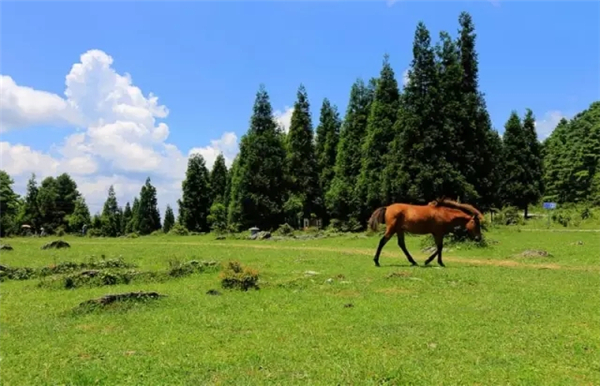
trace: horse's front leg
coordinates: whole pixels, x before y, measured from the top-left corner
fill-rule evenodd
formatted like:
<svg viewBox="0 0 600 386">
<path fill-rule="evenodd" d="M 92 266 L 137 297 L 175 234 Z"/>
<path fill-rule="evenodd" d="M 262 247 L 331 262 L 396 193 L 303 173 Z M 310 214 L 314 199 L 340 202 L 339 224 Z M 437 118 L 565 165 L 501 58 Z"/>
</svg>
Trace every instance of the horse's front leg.
<svg viewBox="0 0 600 386">
<path fill-rule="evenodd" d="M 434 235 L 434 239 L 436 246 L 436 251 L 425 261 L 425 265 L 428 265 L 434 259 L 437 254 L 438 257 L 438 264 L 442 266 L 444 266 L 442 261 L 441 260 L 441 255 L 443 247 L 443 236 Z"/>
</svg>

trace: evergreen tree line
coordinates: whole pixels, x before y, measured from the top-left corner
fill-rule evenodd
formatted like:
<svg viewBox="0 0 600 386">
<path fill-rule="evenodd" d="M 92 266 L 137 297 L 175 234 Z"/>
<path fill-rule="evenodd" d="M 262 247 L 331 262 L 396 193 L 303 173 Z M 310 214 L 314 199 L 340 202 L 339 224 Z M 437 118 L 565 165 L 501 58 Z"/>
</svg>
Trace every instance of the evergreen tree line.
<svg viewBox="0 0 600 386">
<path fill-rule="evenodd" d="M 176 222 L 170 206 L 166 210 L 162 230 L 201 232 L 213 230 L 242 230 L 254 226 L 264 229 L 274 229 L 285 223 L 295 227 L 302 226 L 303 219 L 320 218 L 323 222 L 351 230 L 364 229 L 365 221 L 375 208 L 396 202 L 425 203 L 441 195 L 474 204 L 484 211 L 513 205 L 527 212 L 528 207 L 542 199 L 559 203 L 584 202 L 600 205 L 600 102 L 596 102 L 569 121 L 564 118 L 543 144 L 537 138 L 534 113 L 528 108 L 522 119 L 515 110 L 510 113 L 502 137 L 492 128 L 483 93 L 479 92 L 475 29 L 470 14 L 464 12 L 459 15 L 459 30 L 455 40 L 446 32 L 441 32 L 437 43 L 432 45 L 429 32 L 423 23 L 417 24 L 413 45 L 413 58 L 408 73 L 408 81 L 401 91 L 386 54 L 379 77 L 368 80 L 357 79 L 351 88 L 348 106 L 343 119 L 335 106 L 326 97 L 321 104 L 318 126 L 313 130 L 309 98 L 304 85 L 299 86 L 288 133 L 277 125 L 266 89 L 262 84 L 257 92 L 248 131 L 241 139 L 239 152 L 229 170 L 221 153 L 209 171 L 202 156 L 196 153 L 189 158 Z M 85 224 L 91 224 L 94 233 L 107 236 L 131 233 L 148 234 L 161 229 L 155 189 L 148 179 L 131 206 L 119 207 L 112 186 L 102 212 L 92 218 L 73 180 L 66 173 L 56 178 L 47 177 L 38 188 L 33 175 L 23 199 L 12 192 L 10 176 L 1 172 L 2 233 L 26 223 L 38 228 L 76 232 Z"/>
</svg>

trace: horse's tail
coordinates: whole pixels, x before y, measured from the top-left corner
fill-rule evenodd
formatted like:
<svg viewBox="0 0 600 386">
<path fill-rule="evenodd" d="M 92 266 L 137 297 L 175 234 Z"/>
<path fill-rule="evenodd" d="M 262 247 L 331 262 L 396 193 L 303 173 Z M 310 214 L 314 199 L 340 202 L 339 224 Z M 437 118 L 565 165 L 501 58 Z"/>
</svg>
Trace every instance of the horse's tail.
<svg viewBox="0 0 600 386">
<path fill-rule="evenodd" d="M 371 230 L 373 231 L 377 231 L 379 225 L 381 224 L 385 224 L 385 219 L 386 207 L 380 207 L 375 210 L 368 221 L 368 225 Z"/>
</svg>

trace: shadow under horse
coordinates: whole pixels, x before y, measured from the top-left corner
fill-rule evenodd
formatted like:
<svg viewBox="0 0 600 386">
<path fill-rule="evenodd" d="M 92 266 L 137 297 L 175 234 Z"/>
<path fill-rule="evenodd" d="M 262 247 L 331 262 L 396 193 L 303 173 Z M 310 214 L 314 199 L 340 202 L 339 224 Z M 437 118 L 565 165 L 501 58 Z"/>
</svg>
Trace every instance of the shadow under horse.
<svg viewBox="0 0 600 386">
<path fill-rule="evenodd" d="M 437 199 L 426 205 L 417 205 L 398 203 L 376 209 L 372 214 L 368 222 L 370 230 L 377 231 L 379 224 L 386 224 L 386 231 L 379 243 L 374 259 L 375 265 L 379 267 L 379 258 L 382 249 L 393 235 L 397 234 L 399 246 L 413 267 L 418 265 L 408 251 L 405 244 L 405 232 L 422 235 L 427 234 L 433 234 L 437 250 L 424 262 L 426 266 L 438 255 L 437 261 L 440 266 L 445 267 L 442 259 L 443 239 L 445 235 L 451 232 L 457 227 L 465 228 L 469 236 L 476 241 L 481 240 L 481 224 L 484 220 L 483 216 L 474 206 L 447 199 Z"/>
</svg>

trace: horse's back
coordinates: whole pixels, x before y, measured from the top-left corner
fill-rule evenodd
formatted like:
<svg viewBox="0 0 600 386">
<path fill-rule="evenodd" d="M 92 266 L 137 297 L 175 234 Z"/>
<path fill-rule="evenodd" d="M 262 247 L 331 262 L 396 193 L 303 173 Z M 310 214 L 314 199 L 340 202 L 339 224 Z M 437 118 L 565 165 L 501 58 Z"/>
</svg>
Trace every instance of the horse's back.
<svg viewBox="0 0 600 386">
<path fill-rule="evenodd" d="M 432 225 L 435 223 L 434 208 L 428 205 L 414 205 L 401 203 L 397 203 L 389 206 L 386 212 L 386 217 L 396 220 L 398 228 L 411 233 L 430 233 Z"/>
</svg>

